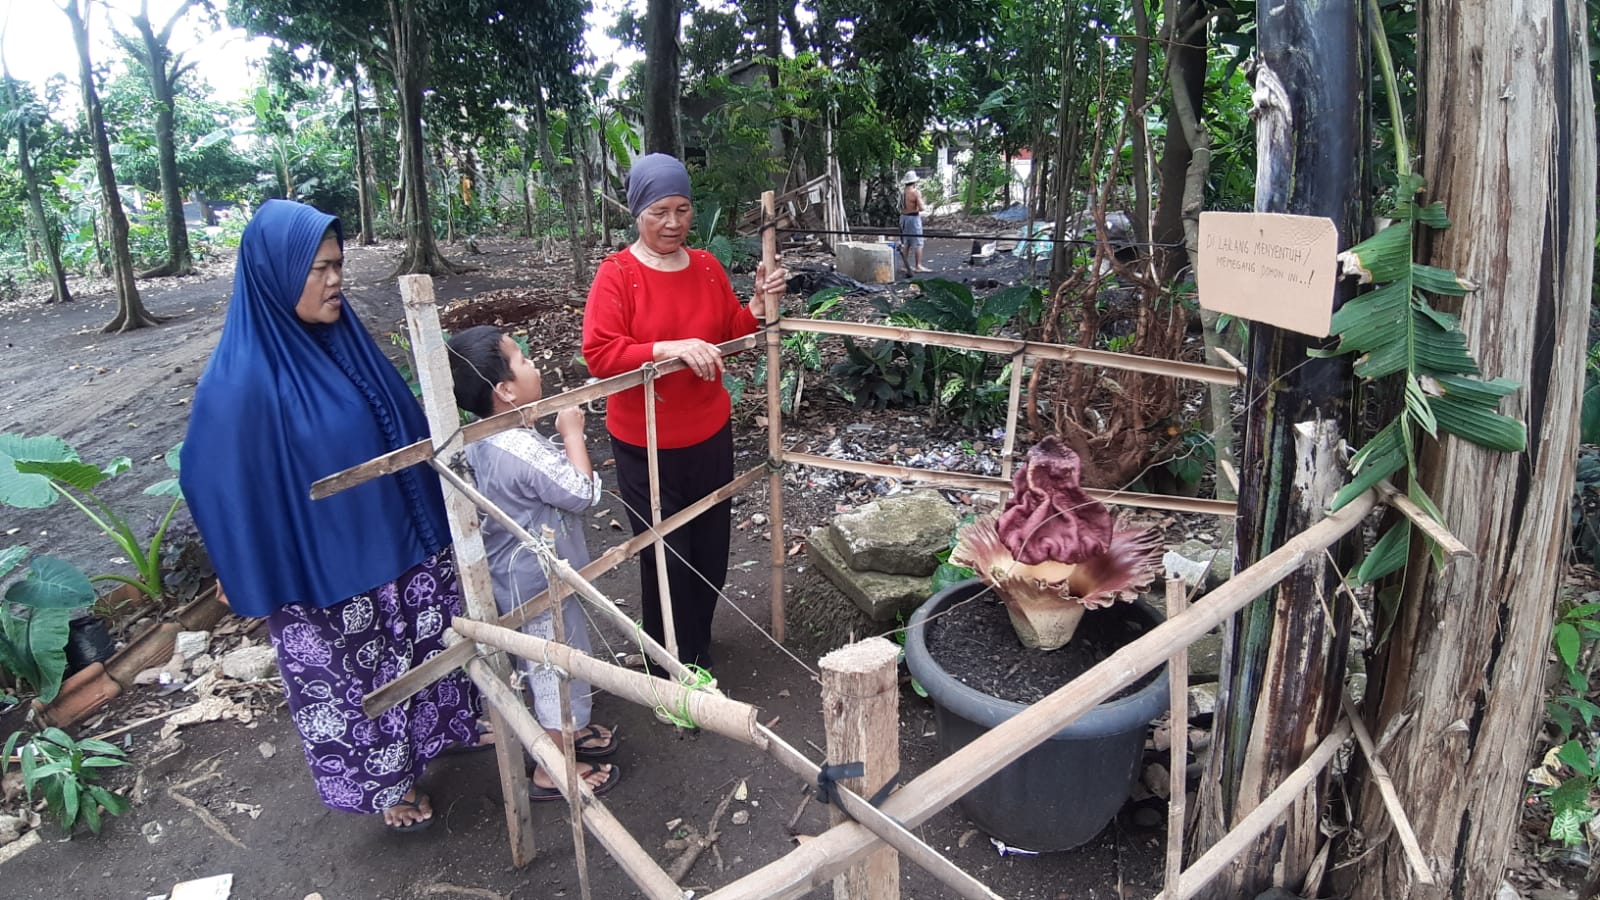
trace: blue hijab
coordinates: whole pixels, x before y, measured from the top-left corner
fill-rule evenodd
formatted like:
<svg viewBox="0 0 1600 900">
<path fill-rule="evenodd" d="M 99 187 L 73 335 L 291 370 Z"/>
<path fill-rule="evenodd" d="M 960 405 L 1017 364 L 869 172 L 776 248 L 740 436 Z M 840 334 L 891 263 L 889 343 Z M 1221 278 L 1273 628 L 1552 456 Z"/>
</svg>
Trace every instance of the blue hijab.
<svg viewBox="0 0 1600 900">
<path fill-rule="evenodd" d="M 343 246 L 339 219 L 302 204 L 271 199 L 262 206 L 242 234 L 232 295 L 219 343 L 198 383 L 181 461 L 181 485 L 212 562 L 236 614 L 260 617 L 291 603 L 327 607 L 391 581 L 448 543 L 448 527 L 438 480 L 429 472 L 413 467 L 315 502 L 308 497 L 313 481 L 428 436 L 425 417 L 405 382 L 367 334 L 348 302 L 332 324 L 306 324 L 294 312 L 324 233 L 332 225 Z"/>
</svg>

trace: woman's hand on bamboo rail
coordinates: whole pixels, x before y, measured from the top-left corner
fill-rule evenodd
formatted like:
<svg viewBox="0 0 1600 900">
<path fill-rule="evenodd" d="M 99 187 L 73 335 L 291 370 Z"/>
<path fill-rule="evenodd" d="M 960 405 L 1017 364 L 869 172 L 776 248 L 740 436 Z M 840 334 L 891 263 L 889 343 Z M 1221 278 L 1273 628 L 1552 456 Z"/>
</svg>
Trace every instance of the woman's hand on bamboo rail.
<svg viewBox="0 0 1600 900">
<path fill-rule="evenodd" d="M 716 345 L 700 339 L 690 339 L 654 342 L 651 356 L 655 362 L 663 362 L 672 359 L 682 360 L 697 377 L 707 381 L 720 378 L 723 366 L 721 353 Z"/>
</svg>

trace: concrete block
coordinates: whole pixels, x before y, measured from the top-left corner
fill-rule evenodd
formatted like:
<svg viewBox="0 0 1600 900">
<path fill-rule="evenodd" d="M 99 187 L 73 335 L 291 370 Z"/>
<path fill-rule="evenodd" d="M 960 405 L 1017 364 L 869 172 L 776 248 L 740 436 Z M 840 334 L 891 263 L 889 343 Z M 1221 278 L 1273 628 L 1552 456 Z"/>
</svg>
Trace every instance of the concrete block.
<svg viewBox="0 0 1600 900">
<path fill-rule="evenodd" d="M 836 266 L 840 273 L 864 283 L 892 283 L 894 279 L 894 256 L 892 247 L 885 243 L 854 241 L 842 241 L 835 244 Z"/>
<path fill-rule="evenodd" d="M 893 623 L 898 613 L 908 614 L 931 595 L 931 579 L 927 577 L 888 574 L 876 572 L 859 572 L 849 567 L 835 546 L 828 528 L 819 526 L 807 538 L 807 553 L 811 562 L 867 615 L 876 622 Z"/>
<path fill-rule="evenodd" d="M 960 519 L 953 507 L 936 491 L 913 491 L 869 503 L 836 517 L 831 525 L 835 546 L 851 569 L 891 574 L 930 576 L 938 566 L 937 554 L 949 546 Z"/>
</svg>

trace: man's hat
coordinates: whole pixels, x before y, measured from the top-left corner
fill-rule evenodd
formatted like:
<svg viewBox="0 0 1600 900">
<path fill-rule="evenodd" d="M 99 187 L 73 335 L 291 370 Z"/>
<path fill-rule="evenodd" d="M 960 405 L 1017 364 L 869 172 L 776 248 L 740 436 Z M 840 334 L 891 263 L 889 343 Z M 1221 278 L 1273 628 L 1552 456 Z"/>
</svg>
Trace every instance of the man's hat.
<svg viewBox="0 0 1600 900">
<path fill-rule="evenodd" d="M 910 184 L 919 181 L 919 177 L 915 171 L 916 170 L 908 170 L 902 179 L 902 184 Z"/>
</svg>

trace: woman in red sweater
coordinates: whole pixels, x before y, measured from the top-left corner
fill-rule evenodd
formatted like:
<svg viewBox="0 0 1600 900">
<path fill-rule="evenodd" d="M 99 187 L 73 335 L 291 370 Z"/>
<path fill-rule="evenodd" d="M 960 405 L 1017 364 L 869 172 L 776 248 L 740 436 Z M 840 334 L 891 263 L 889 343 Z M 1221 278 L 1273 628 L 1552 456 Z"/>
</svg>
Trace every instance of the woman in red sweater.
<svg viewBox="0 0 1600 900">
<path fill-rule="evenodd" d="M 647 363 L 680 359 L 689 367 L 655 381 L 660 498 L 665 519 L 733 480 L 730 397 L 721 382 L 722 358 L 715 345 L 756 331 L 765 317 L 768 302 L 777 303 L 786 289 L 786 271 L 756 270 L 757 290 L 746 308 L 736 296 L 725 271 L 710 253 L 684 247 L 693 219 L 689 175 L 680 161 L 666 154 L 649 154 L 634 164 L 627 181 L 628 202 L 639 232 L 638 241 L 603 261 L 590 288 L 584 323 L 583 352 L 592 375 L 604 378 L 636 369 Z M 711 620 L 727 574 L 732 504 L 724 500 L 668 536 L 667 570 L 678 655 L 683 662 L 710 667 Z M 606 411 L 620 491 L 635 535 L 648 531 L 651 517 L 643 389 L 639 387 L 611 396 Z M 644 628 L 656 640 L 665 642 L 656 565 L 651 551 L 640 558 Z"/>
</svg>

